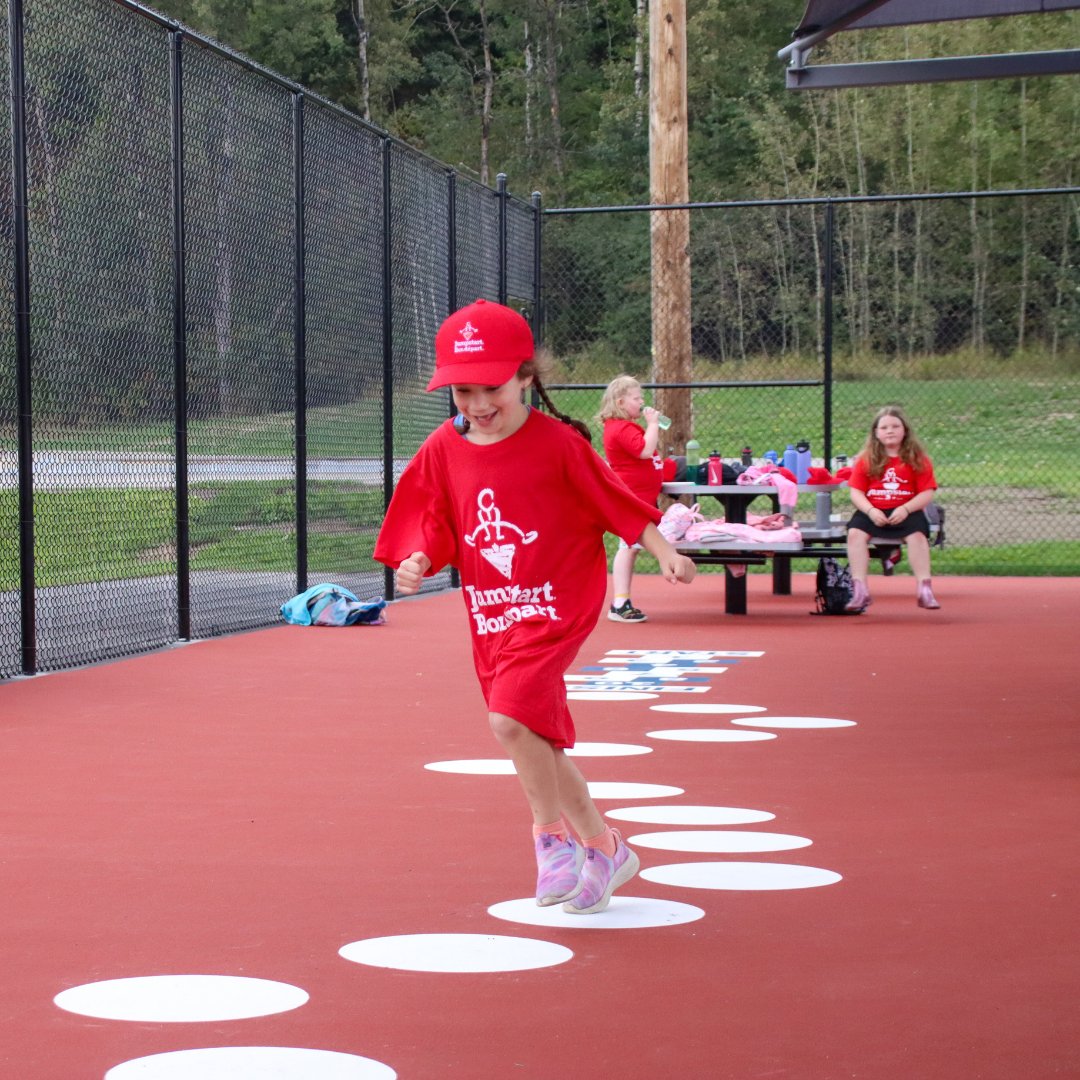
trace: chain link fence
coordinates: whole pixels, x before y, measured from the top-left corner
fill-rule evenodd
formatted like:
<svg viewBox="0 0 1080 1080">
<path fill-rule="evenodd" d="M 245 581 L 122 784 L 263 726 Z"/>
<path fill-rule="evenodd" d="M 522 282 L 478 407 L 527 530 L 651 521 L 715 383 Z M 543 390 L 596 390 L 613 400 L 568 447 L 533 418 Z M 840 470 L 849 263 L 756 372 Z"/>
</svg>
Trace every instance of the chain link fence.
<svg viewBox="0 0 1080 1080">
<path fill-rule="evenodd" d="M 0 24 L 0 77 L 14 92 L 0 97 L 0 129 L 10 138 L 12 167 L 0 184 L 0 543 L 0 678 L 79 665 L 278 622 L 280 604 L 312 583 L 335 581 L 366 597 L 387 593 L 391 581 L 370 555 L 396 475 L 449 409 L 449 397 L 426 394 L 435 330 L 452 307 L 479 297 L 506 300 L 511 279 L 522 306 L 535 307 L 533 206 L 463 178 L 346 112 L 186 29 L 127 0 L 15 0 Z M 448 571 L 425 584 L 431 591 L 451 585 Z"/>
<path fill-rule="evenodd" d="M 426 395 L 434 333 L 448 311 L 482 296 L 511 304 L 529 316 L 557 362 L 556 392 L 565 411 L 591 418 L 607 381 L 625 370 L 656 386 L 657 404 L 677 421 L 660 449 L 679 453 L 690 436 L 731 460 L 807 439 L 818 464 L 857 454 L 880 404 L 904 404 L 936 463 L 950 542 L 934 563 L 944 573 L 1080 574 L 1080 483 L 1068 464 L 1080 398 L 1080 191 L 720 204 L 675 210 L 624 207 L 545 211 L 456 174 L 318 97 L 128 0 L 13 0 L 0 27 L 0 129 L 10 134 L 12 166 L 0 183 L 0 643 L 0 678 L 84 664 L 279 621 L 279 604 L 311 583 L 331 579 L 366 597 L 390 591 L 390 577 L 369 558 L 393 483 L 422 440 L 450 411 L 449 395 Z M 686 214 L 688 263 L 652 272 L 651 236 L 666 213 Z M 424 585 L 434 591 L 455 583 L 447 571 Z"/>
<path fill-rule="evenodd" d="M 602 386 L 624 370 L 652 387 L 657 406 L 676 421 L 662 437 L 661 452 L 681 454 L 690 436 L 732 462 L 749 446 L 755 459 L 805 438 L 817 464 L 834 469 L 838 455 L 853 457 L 861 450 L 877 407 L 900 403 L 933 458 L 947 517 L 947 547 L 935 555 L 935 570 L 947 573 L 1070 575 L 1080 573 L 1080 479 L 1068 463 L 1080 412 L 1080 188 L 1049 192 L 715 204 L 688 209 L 612 208 L 545 211 L 543 242 L 543 338 L 556 359 L 560 407 L 585 418 L 596 414 Z M 663 213 L 687 215 L 691 230 L 685 298 L 677 282 L 654 303 L 650 265 L 650 220 Z M 657 326 L 684 319 L 686 340 L 653 355 Z"/>
</svg>

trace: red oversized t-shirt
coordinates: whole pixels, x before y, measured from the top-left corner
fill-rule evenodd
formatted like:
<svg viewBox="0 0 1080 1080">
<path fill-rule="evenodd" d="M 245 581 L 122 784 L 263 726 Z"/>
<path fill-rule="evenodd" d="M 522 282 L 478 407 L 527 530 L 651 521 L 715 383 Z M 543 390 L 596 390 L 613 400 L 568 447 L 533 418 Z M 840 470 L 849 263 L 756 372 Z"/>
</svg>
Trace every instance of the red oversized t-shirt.
<svg viewBox="0 0 1080 1080">
<path fill-rule="evenodd" d="M 881 477 L 869 477 L 864 457 L 860 456 L 855 460 L 848 483 L 850 488 L 863 491 L 872 506 L 887 511 L 903 505 L 920 492 L 927 490 L 936 490 L 937 486 L 931 460 L 927 457 L 923 468 L 917 471 L 913 469 L 897 457 L 890 458 Z"/>
<path fill-rule="evenodd" d="M 663 464 L 659 453 L 654 451 L 652 458 L 644 458 L 640 456 L 645 444 L 645 433 L 635 421 L 629 419 L 611 418 L 604 421 L 603 436 L 604 454 L 610 466 L 637 495 L 651 505 L 655 505 L 661 490 Z"/>
<path fill-rule="evenodd" d="M 563 677 L 598 618 L 606 594 L 607 572 L 604 532 L 612 532 L 632 544 L 650 521 L 657 524 L 662 516 L 631 493 L 577 431 L 533 409 L 516 433 L 493 444 L 474 444 L 457 433 L 449 420 L 428 437 L 400 478 L 377 541 L 373 557 L 393 568 L 415 551 L 423 551 L 433 562 L 429 574 L 451 564 L 459 569 L 471 632 L 475 667 L 489 709 L 512 717 L 561 747 L 573 746 L 575 737 Z"/>
</svg>

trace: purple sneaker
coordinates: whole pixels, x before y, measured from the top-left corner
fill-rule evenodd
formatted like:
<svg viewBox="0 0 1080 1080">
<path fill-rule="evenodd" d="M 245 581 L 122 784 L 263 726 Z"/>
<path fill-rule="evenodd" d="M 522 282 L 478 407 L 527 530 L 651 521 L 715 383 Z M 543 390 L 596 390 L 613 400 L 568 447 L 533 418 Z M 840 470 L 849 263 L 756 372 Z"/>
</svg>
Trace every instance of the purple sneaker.
<svg viewBox="0 0 1080 1080">
<path fill-rule="evenodd" d="M 537 906 L 549 906 L 564 902 L 578 895 L 583 885 L 581 869 L 585 859 L 585 850 L 570 837 L 564 840 L 543 832 L 535 841 L 535 846 L 538 870 L 536 896 Z"/>
<path fill-rule="evenodd" d="M 608 905 L 614 890 L 629 881 L 638 871 L 640 862 L 636 854 L 624 844 L 619 833 L 615 831 L 617 846 L 615 856 L 610 858 L 598 850 L 589 847 L 581 875 L 583 886 L 577 897 L 564 904 L 563 911 L 573 914 L 589 914 L 604 910 Z"/>
</svg>

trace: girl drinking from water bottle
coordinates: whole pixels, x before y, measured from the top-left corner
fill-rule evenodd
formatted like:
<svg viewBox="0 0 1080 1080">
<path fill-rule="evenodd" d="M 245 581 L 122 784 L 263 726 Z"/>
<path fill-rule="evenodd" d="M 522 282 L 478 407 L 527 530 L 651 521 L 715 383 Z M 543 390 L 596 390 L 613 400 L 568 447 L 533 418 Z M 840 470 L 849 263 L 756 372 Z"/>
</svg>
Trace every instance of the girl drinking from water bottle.
<svg viewBox="0 0 1080 1080">
<path fill-rule="evenodd" d="M 603 423 L 604 454 L 609 464 L 633 492 L 650 505 L 655 507 L 661 490 L 663 465 L 658 451 L 661 413 L 646 405 L 640 382 L 631 376 L 621 375 L 612 381 L 605 390 L 597 418 Z M 647 616 L 631 604 L 631 580 L 640 544 L 629 545 L 621 539 L 612 563 L 613 603 L 608 612 L 608 619 L 619 622 L 644 622 Z M 644 430 L 638 421 L 643 417 L 645 421 Z"/>
<path fill-rule="evenodd" d="M 615 890 L 635 875 L 640 862 L 618 833 L 605 824 L 574 761 L 564 752 L 575 743 L 575 727 L 567 706 L 564 674 L 595 625 L 606 596 L 607 568 L 603 534 L 610 531 L 651 551 L 669 583 L 691 581 L 695 565 L 673 549 L 657 530 L 660 512 L 641 501 L 620 481 L 589 445 L 587 428 L 556 411 L 540 383 L 530 327 L 519 314 L 499 304 L 479 300 L 447 318 L 435 340 L 436 370 L 427 390 L 450 386 L 459 417 L 442 424 L 422 445 L 398 483 L 375 548 L 375 558 L 396 570 L 396 589 L 405 595 L 418 592 L 423 578 L 453 564 L 460 572 L 475 666 L 494 735 L 513 762 L 531 812 L 537 872 L 536 901 L 541 907 L 560 903 L 569 914 L 603 911 Z M 529 407 L 524 398 L 532 387 L 558 420 Z"/>
</svg>

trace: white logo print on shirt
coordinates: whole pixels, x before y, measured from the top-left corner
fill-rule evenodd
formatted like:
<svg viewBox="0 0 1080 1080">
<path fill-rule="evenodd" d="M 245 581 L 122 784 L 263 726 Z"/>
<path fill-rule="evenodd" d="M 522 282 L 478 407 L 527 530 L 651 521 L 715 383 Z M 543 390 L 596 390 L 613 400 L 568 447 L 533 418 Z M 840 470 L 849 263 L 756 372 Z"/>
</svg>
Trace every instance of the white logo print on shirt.
<svg viewBox="0 0 1080 1080">
<path fill-rule="evenodd" d="M 888 490 L 896 490 L 900 485 L 894 467 L 889 467 L 886 471 L 882 479 L 883 487 Z"/>
<path fill-rule="evenodd" d="M 519 536 L 523 545 L 532 543 L 539 534 L 534 530 L 526 533 L 517 526 L 502 519 L 501 512 L 496 505 L 493 489 L 485 488 L 478 495 L 478 524 L 472 533 L 464 536 L 466 543 L 473 547 L 477 547 L 477 537 L 482 533 L 482 541 L 490 546 L 477 548 L 481 554 L 507 581 L 511 579 L 513 558 L 516 551 L 516 543 L 504 541 L 504 530 L 511 530 Z"/>
</svg>

